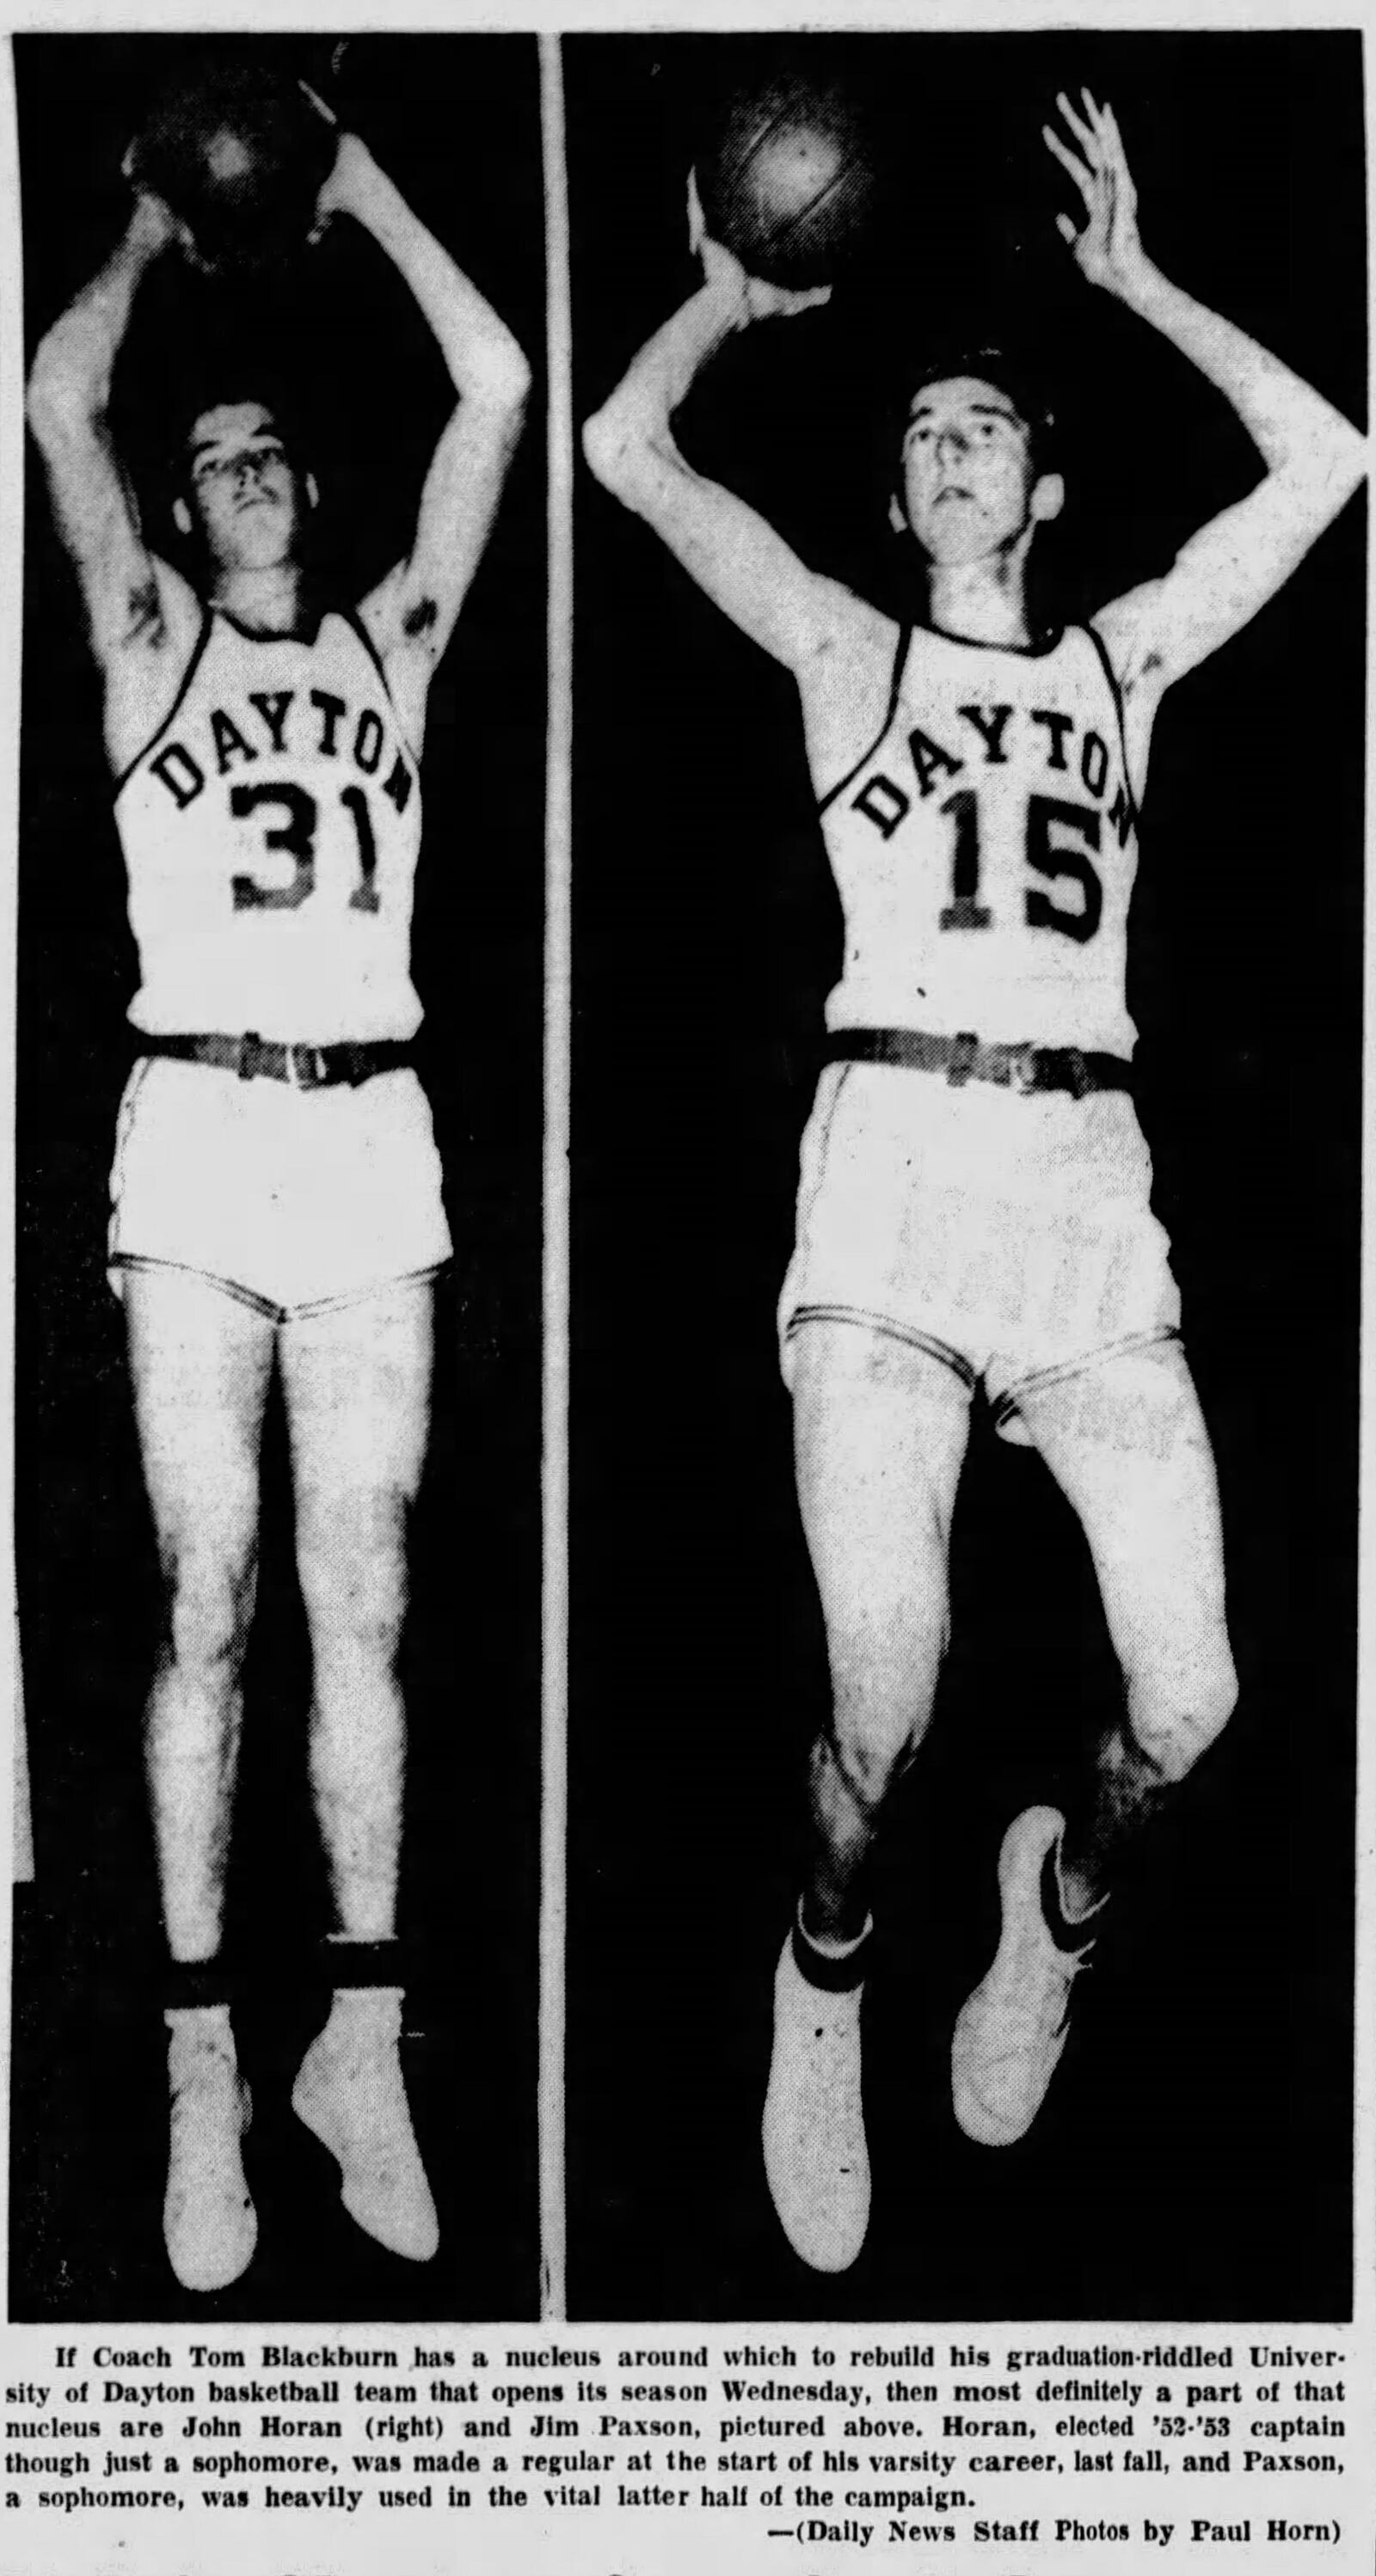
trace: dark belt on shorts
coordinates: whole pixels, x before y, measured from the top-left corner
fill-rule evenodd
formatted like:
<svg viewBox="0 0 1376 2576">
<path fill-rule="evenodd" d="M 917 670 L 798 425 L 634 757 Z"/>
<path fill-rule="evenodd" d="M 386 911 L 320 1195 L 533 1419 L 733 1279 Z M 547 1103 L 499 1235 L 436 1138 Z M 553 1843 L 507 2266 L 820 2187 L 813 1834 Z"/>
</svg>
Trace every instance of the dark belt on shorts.
<svg viewBox="0 0 1376 2576">
<path fill-rule="evenodd" d="M 914 1030 L 844 1028 L 829 1034 L 825 1044 L 824 1061 L 858 1061 L 943 1074 L 952 1087 L 974 1080 L 1012 1088 L 1021 1093 L 1066 1091 L 1078 1099 L 1095 1090 L 1132 1090 L 1133 1072 L 1129 1062 L 1107 1053 L 979 1040 L 975 1033 L 937 1034 Z"/>
<path fill-rule="evenodd" d="M 141 1051 L 147 1055 L 166 1056 L 235 1073 L 242 1081 L 262 1077 L 308 1089 L 344 1084 L 357 1087 L 379 1074 L 412 1064 L 415 1052 L 408 1041 L 345 1042 L 321 1046 L 302 1042 L 264 1041 L 255 1031 L 238 1036 L 215 1033 L 143 1036 Z"/>
</svg>

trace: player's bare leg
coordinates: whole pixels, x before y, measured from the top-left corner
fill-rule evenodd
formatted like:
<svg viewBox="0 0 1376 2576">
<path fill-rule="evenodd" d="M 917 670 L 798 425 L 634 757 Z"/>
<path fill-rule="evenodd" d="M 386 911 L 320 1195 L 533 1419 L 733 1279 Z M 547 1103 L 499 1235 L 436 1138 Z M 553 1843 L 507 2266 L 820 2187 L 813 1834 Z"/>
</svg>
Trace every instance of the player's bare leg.
<svg viewBox="0 0 1376 2576">
<path fill-rule="evenodd" d="M 121 1281 L 138 1433 L 162 1574 L 163 1624 L 146 1723 L 146 1754 L 163 1913 L 173 1968 L 168 2011 L 171 2137 L 163 2227 L 170 2261 L 184 2287 L 209 2292 L 239 2277 L 251 2258 L 258 2231 L 239 2152 L 250 2105 L 237 2069 L 220 1957 L 225 1873 L 241 1723 L 240 1677 L 256 1586 L 259 1439 L 274 1342 L 271 1322 L 208 1281 L 174 1270 L 128 1269 Z"/>
<path fill-rule="evenodd" d="M 1107 1896 L 1120 1855 L 1223 1728 L 1236 1702 L 1237 1686 L 1226 1626 L 1223 1540 L 1212 1451 L 1184 1354 L 1177 1343 L 1163 1343 L 1048 1391 L 1025 1406 L 1038 1446 L 1085 1526 L 1124 1683 L 1125 1710 L 1099 1742 L 1092 1785 L 1069 1817 L 1060 1866 L 1070 1911 L 1081 1914 Z"/>
<path fill-rule="evenodd" d="M 1067 1996 L 1124 1853 L 1229 1720 L 1237 1689 L 1225 1618 L 1223 1550 L 1213 1455 L 1180 1345 L 1161 1342 L 1019 1399 L 1036 1444 L 1085 1527 L 1124 1684 L 1124 1714 L 1101 1736 L 1087 1788 L 1066 1819 L 1054 1808 L 1031 1808 L 1010 1826 L 999 1864 L 1005 1923 L 998 1958 L 960 2015 L 953 2048 L 953 2092 L 962 2127 L 988 2144 L 1010 2143 L 1031 2125 L 1065 2043 Z"/>
<path fill-rule="evenodd" d="M 428 1437 L 433 1330 L 430 1282 L 408 1282 L 283 1329 L 281 1367 L 292 1443 L 298 1567 L 313 1649 L 311 1778 L 339 1927 L 331 1946 L 335 1993 L 329 2021 L 308 2050 L 293 2091 L 293 2107 L 340 2163 L 344 2205 L 360 2226 L 399 2255 L 428 2260 L 439 2243 L 436 2214 L 412 2130 L 398 2054 L 402 1997 L 395 1940 L 405 1758 L 405 1717 L 397 1665 L 407 1598 L 406 1553 L 409 1515 L 419 1486 Z"/>
<path fill-rule="evenodd" d="M 811 1849 L 797 1926 L 783 1947 L 775 1987 L 775 2046 L 764 2123 L 766 2168 L 778 2215 L 796 2251 L 819 2270 L 842 2270 L 859 2255 L 869 2213 L 869 2174 L 861 2093 L 860 2010 L 868 1930 L 867 1865 L 884 1797 L 926 1732 L 947 1635 L 947 1569 L 951 1515 L 969 1428 L 966 1387 L 943 1363 L 899 1340 L 854 1325 L 813 1320 L 796 1332 L 792 1363 L 796 1472 L 802 1516 L 826 1623 L 833 1696 L 832 1722 L 814 1746 L 810 1765 Z"/>
</svg>

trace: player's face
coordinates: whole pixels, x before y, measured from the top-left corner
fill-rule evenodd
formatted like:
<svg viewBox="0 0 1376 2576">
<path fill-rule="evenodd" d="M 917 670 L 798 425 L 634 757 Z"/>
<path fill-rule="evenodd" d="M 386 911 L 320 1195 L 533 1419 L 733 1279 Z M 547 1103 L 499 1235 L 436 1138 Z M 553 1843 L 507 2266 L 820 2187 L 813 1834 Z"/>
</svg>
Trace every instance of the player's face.
<svg viewBox="0 0 1376 2576">
<path fill-rule="evenodd" d="M 195 511 L 213 561 L 221 570 L 270 569 L 291 559 L 299 525 L 299 485 L 268 407 L 255 403 L 233 403 L 213 407 L 198 417 L 189 439 L 189 481 Z"/>
<path fill-rule="evenodd" d="M 913 401 L 902 449 L 902 500 L 908 526 L 932 562 L 955 566 L 1005 551 L 1028 527 L 1036 479 L 1031 466 L 1029 429 L 1009 397 L 996 386 L 976 377 L 958 377 L 921 386 Z"/>
</svg>

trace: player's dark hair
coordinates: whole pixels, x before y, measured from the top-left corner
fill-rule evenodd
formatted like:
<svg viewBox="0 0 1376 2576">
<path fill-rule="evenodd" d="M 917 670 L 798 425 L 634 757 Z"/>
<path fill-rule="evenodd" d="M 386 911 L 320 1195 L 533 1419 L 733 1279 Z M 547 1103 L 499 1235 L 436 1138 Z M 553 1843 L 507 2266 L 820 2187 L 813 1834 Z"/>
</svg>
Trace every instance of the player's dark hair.
<svg viewBox="0 0 1376 2576">
<path fill-rule="evenodd" d="M 896 381 L 892 405 L 893 455 L 898 456 L 919 395 L 929 386 L 968 376 L 989 383 L 1008 398 L 1028 432 L 1029 459 L 1034 475 L 1057 469 L 1058 441 L 1056 417 L 1034 363 L 1022 354 L 1000 345 L 953 344 L 932 346 L 916 354 Z"/>
<path fill-rule="evenodd" d="M 309 447 L 296 406 L 252 368 L 208 381 L 179 404 L 174 427 L 149 478 L 155 518 L 162 528 L 161 546 L 199 590 L 210 565 L 195 501 L 190 465 L 192 432 L 198 420 L 210 411 L 252 403 L 265 409 L 285 452 L 300 490 L 312 468 Z M 313 513 L 302 511 L 299 521 L 297 560 L 304 575 L 314 577 L 320 538 Z M 189 536 L 176 527 L 172 506 L 179 498 L 191 508 L 192 528 Z"/>
<path fill-rule="evenodd" d="M 284 401 L 270 383 L 254 380 L 236 384 L 232 379 L 227 388 L 222 384 L 200 393 L 180 407 L 174 434 L 163 461 L 169 492 L 191 499 L 190 451 L 192 430 L 207 412 L 250 404 L 260 405 L 267 411 L 298 481 L 303 481 L 312 466 L 301 423 L 289 401 Z"/>
<path fill-rule="evenodd" d="M 876 462 L 886 511 L 892 498 L 903 508 L 901 465 L 903 442 L 919 395 L 931 385 L 971 376 L 993 386 L 1008 398 L 1027 430 L 1029 466 L 1034 477 L 1057 470 L 1061 451 L 1061 430 L 1034 361 L 1001 343 L 970 344 L 953 339 L 926 344 L 886 370 L 887 387 L 877 428 L 881 446 Z M 897 617 L 925 618 L 927 567 L 905 526 L 897 543 L 890 532 L 884 576 L 887 607 Z M 1032 549 L 1027 568 L 1028 613 L 1035 631 L 1055 624 L 1061 580 L 1053 558 L 1060 550 L 1042 543 Z"/>
</svg>

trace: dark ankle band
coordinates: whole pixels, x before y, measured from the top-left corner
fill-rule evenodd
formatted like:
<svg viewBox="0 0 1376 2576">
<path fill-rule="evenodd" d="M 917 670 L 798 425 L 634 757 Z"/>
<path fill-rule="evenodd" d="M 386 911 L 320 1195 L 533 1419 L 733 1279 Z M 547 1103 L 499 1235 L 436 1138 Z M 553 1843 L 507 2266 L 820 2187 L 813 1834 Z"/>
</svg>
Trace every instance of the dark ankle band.
<svg viewBox="0 0 1376 2576">
<path fill-rule="evenodd" d="M 230 2004 L 235 1999 L 236 1979 L 219 1956 L 204 1962 L 169 1962 L 163 1971 L 161 2000 L 164 2010 L 206 2009 Z"/>
<path fill-rule="evenodd" d="M 864 1981 L 872 1952 L 872 1926 L 868 1926 L 855 1947 L 842 1956 L 836 1957 L 820 1950 L 809 1938 L 796 1918 L 792 1933 L 793 1958 L 799 1972 L 807 1983 L 823 1991 L 836 1993 L 852 1991 Z"/>
<path fill-rule="evenodd" d="M 335 1989 L 363 1989 L 403 1987 L 407 1984 L 402 1943 L 396 1938 L 369 1942 L 328 1939 L 322 1945 L 322 1957 L 329 1982 Z"/>
</svg>

